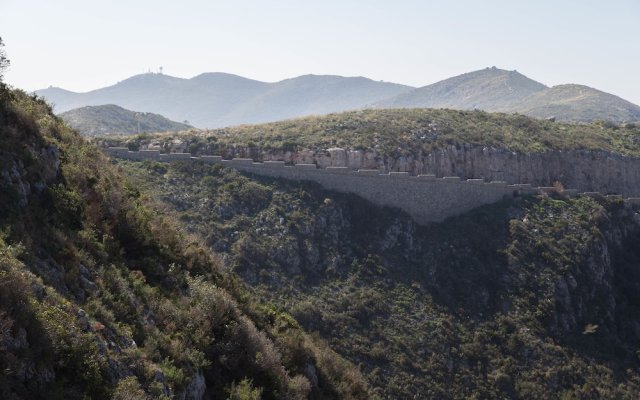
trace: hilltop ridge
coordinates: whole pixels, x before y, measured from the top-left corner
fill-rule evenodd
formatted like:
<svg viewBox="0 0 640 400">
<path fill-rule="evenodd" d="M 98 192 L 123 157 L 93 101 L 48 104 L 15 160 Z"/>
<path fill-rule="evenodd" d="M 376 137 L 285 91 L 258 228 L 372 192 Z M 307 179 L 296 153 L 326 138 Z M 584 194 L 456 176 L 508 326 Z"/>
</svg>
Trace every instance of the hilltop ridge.
<svg viewBox="0 0 640 400">
<path fill-rule="evenodd" d="M 374 105 L 379 108 L 414 108 L 418 107 L 459 109 L 463 110 L 480 109 L 486 111 L 519 113 L 538 118 L 554 118 L 561 121 L 574 122 L 588 122 L 603 120 L 616 123 L 640 121 L 640 107 L 616 96 L 584 85 L 572 84 L 558 85 L 550 88 L 523 75 L 516 71 L 508 71 L 493 67 L 464 74 L 404 93 Z"/>
<path fill-rule="evenodd" d="M 61 113 L 77 107 L 92 105 L 113 104 L 129 109 L 157 113 L 174 120 L 186 120 L 198 127 L 217 127 L 247 123 L 265 122 L 305 115 L 319 114 L 361 108 L 412 88 L 398 84 L 377 82 L 363 77 L 346 77 L 326 75 L 306 75 L 272 83 L 258 81 L 231 74 L 217 72 L 201 74 L 190 79 L 177 78 L 166 75 L 153 73 L 137 75 L 111 86 L 82 93 L 76 93 L 55 88 L 42 89 L 35 92 L 54 104 L 56 113 Z"/>
<path fill-rule="evenodd" d="M 193 127 L 189 124 L 172 121 L 158 114 L 139 112 L 128 110 L 112 104 L 97 106 L 87 106 L 67 111 L 59 116 L 70 126 L 86 136 L 92 136 L 110 134 L 117 134 L 124 135 L 140 133 L 148 133 L 174 131 L 184 131 Z"/>
<path fill-rule="evenodd" d="M 550 186 L 559 181 L 567 188 L 636 197 L 640 195 L 640 126 L 633 124 L 618 126 L 606 123 L 576 124 L 535 119 L 524 115 L 438 109 L 378 109 L 350 112 L 254 125 L 247 125 L 195 133 L 171 134 L 121 138 L 115 137 L 96 139 L 107 146 L 127 146 L 131 148 L 218 155 L 228 158 L 251 158 L 257 161 L 279 160 L 295 163 L 314 163 L 320 166 L 347 166 L 353 169 L 369 169 L 398 172 L 408 172 L 413 175 L 434 174 L 439 177 L 457 176 L 463 179 L 483 179 L 487 181 L 505 181 L 512 184 L 529 183 L 538 186 Z"/>
<path fill-rule="evenodd" d="M 625 122 L 640 121 L 640 107 L 621 98 L 584 85 L 568 84 L 554 86 L 536 93 L 504 111 L 516 111 L 530 116 L 544 118 L 553 116 L 561 120 L 589 122 L 597 120 Z"/>
<path fill-rule="evenodd" d="M 524 114 L 538 118 L 555 117 L 558 121 L 589 122 L 596 120 L 604 120 L 616 123 L 640 121 L 640 107 L 616 96 L 583 86 L 571 84 L 550 88 L 518 72 L 491 67 L 463 74 L 418 88 L 394 83 L 375 81 L 365 77 L 346 77 L 335 75 L 304 75 L 276 82 L 264 82 L 222 72 L 207 72 L 188 79 L 153 73 L 137 75 L 111 86 L 78 94 L 57 87 L 35 91 L 55 105 L 56 112 L 60 113 L 83 106 L 113 104 L 129 109 L 156 113 L 177 121 L 188 121 L 198 128 L 217 128 L 227 126 L 268 122 L 299 117 L 370 108 L 429 108 L 476 109 Z M 586 91 L 591 94 L 587 97 L 579 94 Z"/>
<path fill-rule="evenodd" d="M 548 87 L 515 71 L 509 71 L 492 67 L 459 75 L 436 83 L 407 92 L 377 104 L 378 107 L 393 108 L 411 108 L 422 107 L 429 108 L 480 109 L 488 111 L 500 111 L 511 107 L 535 93 L 542 91 Z"/>
</svg>

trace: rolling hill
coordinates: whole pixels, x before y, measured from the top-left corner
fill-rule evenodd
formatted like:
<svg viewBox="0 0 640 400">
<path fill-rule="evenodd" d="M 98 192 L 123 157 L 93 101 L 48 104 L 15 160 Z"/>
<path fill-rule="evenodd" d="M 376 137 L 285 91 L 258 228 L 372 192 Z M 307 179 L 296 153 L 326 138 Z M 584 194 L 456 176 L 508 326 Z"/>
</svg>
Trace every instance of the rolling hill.
<svg viewBox="0 0 640 400">
<path fill-rule="evenodd" d="M 546 86 L 527 77 L 515 71 L 507 71 L 493 67 L 464 74 L 404 93 L 375 105 L 381 108 L 437 108 L 470 109 L 476 108 L 489 111 L 500 111 L 509 108 L 536 93 L 545 90 Z"/>
<path fill-rule="evenodd" d="M 616 123 L 640 121 L 640 107 L 616 96 L 583 85 L 569 84 L 555 86 L 550 88 L 515 71 L 508 71 L 493 67 L 464 74 L 407 92 L 375 104 L 375 108 L 446 108 L 466 110 L 477 109 L 487 111 L 519 113 L 538 118 L 554 117 L 558 120 L 569 122 L 591 122 L 597 120 L 604 120 Z"/>
<path fill-rule="evenodd" d="M 77 130 L 82 134 L 88 136 L 111 134 L 129 135 L 128 134 L 159 132 L 178 131 L 186 130 L 193 127 L 187 124 L 172 121 L 158 114 L 142 112 L 137 112 L 125 109 L 116 105 L 108 104 L 109 105 L 91 106 L 87 106 L 64 112 L 60 116 L 68 125 Z"/>
<path fill-rule="evenodd" d="M 408 173 L 414 175 L 458 176 L 462 179 L 479 179 L 548 186 L 560 183 L 566 188 L 636 197 L 640 196 L 640 124 L 631 123 L 620 126 L 601 121 L 580 124 L 537 119 L 520 114 L 490 113 L 478 110 L 468 111 L 445 109 L 413 109 L 364 110 L 295 119 L 256 125 L 245 125 L 205 131 L 117 137 L 113 136 L 93 139 L 102 146 L 123 146 L 132 149 L 149 149 L 170 152 L 190 152 L 196 155 L 220 155 L 228 159 L 237 157 L 263 161 L 275 161 L 332 166 Z"/>
<path fill-rule="evenodd" d="M 152 73 L 137 75 L 111 86 L 83 93 L 76 93 L 53 87 L 35 92 L 53 104 L 57 113 L 88 105 L 116 104 L 124 108 L 160 114 L 177 121 L 186 121 L 200 128 L 215 128 L 244 124 L 270 122 L 298 117 L 369 108 L 447 108 L 463 110 L 478 109 L 489 111 L 520 113 L 539 118 L 554 116 L 557 120 L 572 122 L 589 122 L 600 119 L 618 123 L 640 121 L 640 107 L 613 95 L 589 87 L 572 84 L 548 87 L 517 72 L 491 67 L 457 76 L 419 88 L 377 81 L 362 77 L 347 77 L 327 75 L 305 75 L 272 83 L 263 82 L 225 73 L 206 73 L 187 79 Z"/>
<path fill-rule="evenodd" d="M 567 84 L 552 87 L 536 93 L 514 106 L 512 110 L 534 117 L 543 118 L 554 116 L 559 120 L 588 122 L 600 120 L 619 122 L 640 121 L 640 107 L 616 96 L 583 85 Z"/>
<path fill-rule="evenodd" d="M 205 73 L 190 79 L 183 79 L 161 74 L 148 73 L 134 76 L 111 86 L 84 93 L 76 93 L 53 87 L 35 92 L 53 104 L 56 112 L 61 113 L 79 107 L 91 105 L 116 104 L 124 108 L 161 114 L 173 120 L 188 121 L 195 126 L 212 128 L 232 125 L 273 121 L 285 118 L 363 108 L 368 105 L 411 89 L 407 86 L 390 83 L 377 82 L 366 78 L 317 75 L 307 75 L 272 83 L 262 82 L 224 73 Z"/>
</svg>

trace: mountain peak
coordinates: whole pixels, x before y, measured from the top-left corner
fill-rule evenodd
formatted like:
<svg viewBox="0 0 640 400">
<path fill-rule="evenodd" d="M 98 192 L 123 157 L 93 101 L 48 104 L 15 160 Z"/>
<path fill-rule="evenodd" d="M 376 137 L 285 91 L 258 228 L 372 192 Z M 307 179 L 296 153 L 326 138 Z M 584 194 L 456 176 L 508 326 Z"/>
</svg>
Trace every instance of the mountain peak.
<svg viewBox="0 0 640 400">
<path fill-rule="evenodd" d="M 383 102 L 376 105 L 382 107 L 420 107 L 466 109 L 502 110 L 540 90 L 544 90 L 546 86 L 527 77 L 516 71 L 511 71 L 492 67 L 470 72 L 440 81 L 428 86 L 422 87 Z"/>
<path fill-rule="evenodd" d="M 187 80 L 186 79 L 171 76 L 166 74 L 150 72 L 146 73 L 135 75 L 123 80 L 112 86 L 113 87 L 123 86 L 138 87 L 145 87 L 143 86 L 151 87 L 155 85 L 172 84 L 178 84 Z"/>
<path fill-rule="evenodd" d="M 255 82 L 266 83 L 260 81 L 244 77 L 234 74 L 222 72 L 206 72 L 195 76 L 189 79 L 191 81 L 199 81 L 222 80 L 226 80 L 224 79 L 233 80 L 251 81 Z"/>
</svg>

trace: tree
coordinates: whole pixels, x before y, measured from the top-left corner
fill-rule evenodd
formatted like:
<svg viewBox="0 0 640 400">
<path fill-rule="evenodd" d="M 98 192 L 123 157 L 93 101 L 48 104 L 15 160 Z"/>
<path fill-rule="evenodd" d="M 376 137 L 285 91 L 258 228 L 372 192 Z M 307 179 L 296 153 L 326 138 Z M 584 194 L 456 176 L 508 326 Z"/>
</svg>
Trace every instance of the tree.
<svg viewBox="0 0 640 400">
<path fill-rule="evenodd" d="M 4 73 L 8 67 L 9 67 L 10 63 L 9 59 L 8 59 L 4 50 L 4 44 L 1 37 L 0 38 L 0 82 L 2 82 L 2 80 Z"/>
</svg>

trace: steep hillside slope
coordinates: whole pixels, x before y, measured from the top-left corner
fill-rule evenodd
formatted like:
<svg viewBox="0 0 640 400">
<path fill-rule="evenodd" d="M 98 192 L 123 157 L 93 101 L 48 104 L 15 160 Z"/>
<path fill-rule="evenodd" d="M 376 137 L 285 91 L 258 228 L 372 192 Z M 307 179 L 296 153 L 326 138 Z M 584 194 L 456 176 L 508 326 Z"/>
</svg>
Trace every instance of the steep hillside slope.
<svg viewBox="0 0 640 400">
<path fill-rule="evenodd" d="M 559 85 L 536 93 L 510 108 L 513 112 L 519 112 L 533 117 L 544 118 L 555 116 L 557 120 L 588 122 L 599 120 L 619 122 L 627 122 L 640 121 L 640 107 L 616 96 L 582 85 L 569 84 L 565 85 Z"/>
<path fill-rule="evenodd" d="M 108 104 L 115 104 L 128 109 L 157 113 L 177 121 L 187 121 L 195 126 L 212 128 L 245 123 L 266 122 L 285 118 L 362 108 L 367 105 L 409 90 L 408 86 L 373 81 L 369 79 L 332 76 L 304 76 L 273 83 L 261 82 L 225 73 L 205 73 L 190 79 L 183 79 L 161 74 L 150 73 L 134 76 L 112 86 L 83 93 L 75 93 L 56 88 L 40 90 L 35 92 L 54 104 L 56 113 L 60 113 L 82 106 Z"/>
<path fill-rule="evenodd" d="M 161 208 L 127 179 L 118 168 L 55 117 L 46 104 L 19 91 L 10 91 L 0 85 L 0 367 L 0 399 L 133 399 L 166 398 L 194 399 L 207 398 L 371 398 L 367 385 L 357 369 L 334 353 L 327 345 L 308 336 L 291 316 L 250 296 L 235 276 L 221 269 L 220 260 L 163 213 Z"/>
<path fill-rule="evenodd" d="M 316 331 L 344 356 L 362 365 L 368 379 L 383 398 L 459 399 L 464 398 L 633 398 L 640 389 L 639 360 L 636 353 L 640 340 L 636 310 L 640 286 L 639 215 L 619 202 L 585 198 L 571 200 L 560 197 L 527 198 L 487 207 L 441 224 L 419 227 L 397 210 L 378 208 L 356 197 L 324 191 L 315 185 L 245 176 L 219 166 L 192 162 L 167 164 L 119 161 L 121 166 L 178 213 L 181 223 L 224 257 L 225 263 L 253 287 L 253 294 L 286 308 L 308 329 Z"/>
<path fill-rule="evenodd" d="M 88 136 L 92 136 L 110 134 L 118 134 L 123 135 L 152 132 L 183 131 L 193 127 L 183 123 L 172 121 L 158 114 L 131 111 L 112 104 L 98 106 L 88 106 L 79 108 L 64 112 L 60 116 L 68 125 L 82 134 Z"/>
<path fill-rule="evenodd" d="M 426 108 L 479 109 L 490 111 L 502 111 L 511 107 L 533 94 L 546 89 L 545 85 L 530 79 L 516 71 L 507 71 L 493 67 L 464 74 L 401 94 L 393 98 L 376 104 L 377 107 L 392 108 L 415 108 L 422 107 Z"/>
</svg>

